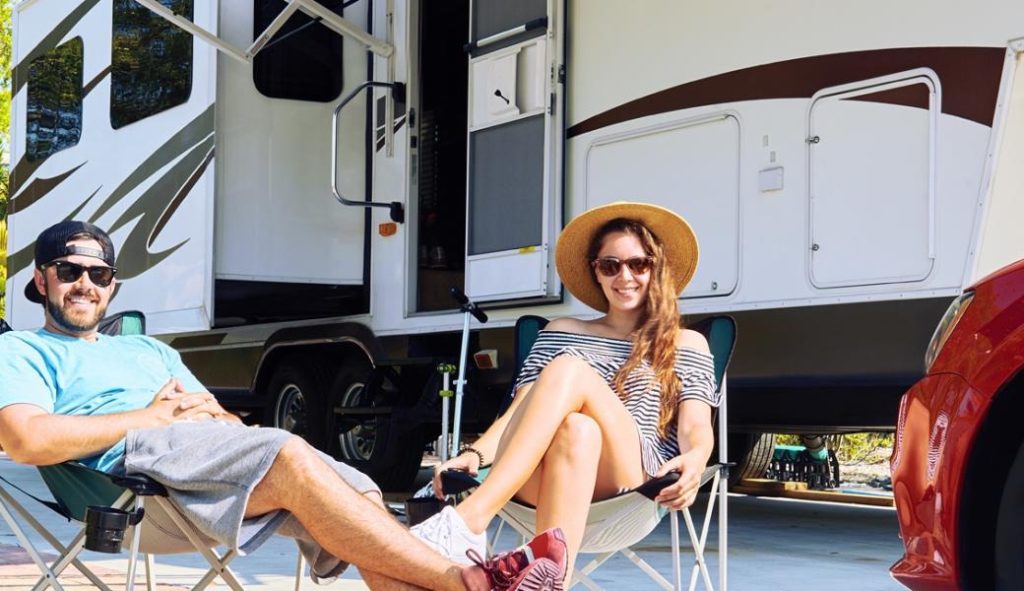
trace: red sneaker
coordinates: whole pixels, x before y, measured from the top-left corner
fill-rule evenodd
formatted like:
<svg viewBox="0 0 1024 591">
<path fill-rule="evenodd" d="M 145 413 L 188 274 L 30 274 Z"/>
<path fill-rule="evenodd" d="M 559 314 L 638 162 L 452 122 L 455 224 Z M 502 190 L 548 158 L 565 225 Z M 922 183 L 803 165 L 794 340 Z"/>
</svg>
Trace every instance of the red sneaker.
<svg viewBox="0 0 1024 591">
<path fill-rule="evenodd" d="M 557 527 L 541 533 L 528 543 L 514 550 L 499 554 L 486 560 L 473 550 L 469 550 L 467 554 L 485 573 L 494 591 L 563 591 L 567 557 L 567 551 L 563 532 Z"/>
</svg>

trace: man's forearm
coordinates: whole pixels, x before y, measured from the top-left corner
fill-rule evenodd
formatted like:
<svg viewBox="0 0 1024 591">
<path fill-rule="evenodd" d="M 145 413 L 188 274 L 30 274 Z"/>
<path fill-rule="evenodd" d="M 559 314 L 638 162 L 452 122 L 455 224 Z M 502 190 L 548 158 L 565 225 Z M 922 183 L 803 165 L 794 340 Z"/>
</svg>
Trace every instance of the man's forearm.
<svg viewBox="0 0 1024 591">
<path fill-rule="evenodd" d="M 72 416 L 48 414 L 38 414 L 27 418 L 22 428 L 15 431 L 5 447 L 8 454 L 16 462 L 34 465 L 48 465 L 91 456 L 105 451 L 120 441 L 130 429 L 159 426 L 159 422 L 155 420 L 143 409 L 128 412 L 93 416 Z"/>
</svg>

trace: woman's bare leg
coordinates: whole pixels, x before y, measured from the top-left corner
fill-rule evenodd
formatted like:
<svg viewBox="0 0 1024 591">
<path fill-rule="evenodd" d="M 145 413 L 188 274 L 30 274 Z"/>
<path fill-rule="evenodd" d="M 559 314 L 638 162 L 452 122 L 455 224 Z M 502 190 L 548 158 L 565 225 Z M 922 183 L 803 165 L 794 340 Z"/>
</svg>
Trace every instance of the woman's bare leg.
<svg viewBox="0 0 1024 591">
<path fill-rule="evenodd" d="M 482 485 L 456 508 L 472 532 L 482 532 L 501 507 L 519 492 L 523 499 L 538 506 L 538 529 L 556 526 L 562 527 L 574 554 L 578 547 L 589 506 L 579 502 L 582 487 L 594 487 L 583 494 L 604 498 L 620 490 L 640 484 L 643 480 L 640 445 L 634 421 L 604 380 L 584 361 L 570 356 L 560 356 L 549 363 L 512 416 L 499 444 L 494 466 Z M 555 443 L 556 435 L 579 434 L 600 443 L 589 446 L 598 450 L 595 473 L 594 459 L 581 452 L 582 445 Z M 584 419 L 598 428 L 583 427 Z M 582 415 L 568 421 L 569 415 Z"/>
</svg>

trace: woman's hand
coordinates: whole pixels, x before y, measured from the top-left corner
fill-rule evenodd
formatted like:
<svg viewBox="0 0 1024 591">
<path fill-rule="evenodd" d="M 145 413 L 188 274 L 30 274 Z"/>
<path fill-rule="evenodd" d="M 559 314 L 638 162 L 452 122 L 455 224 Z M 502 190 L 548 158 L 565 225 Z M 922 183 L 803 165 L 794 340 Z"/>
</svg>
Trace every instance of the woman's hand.
<svg viewBox="0 0 1024 591">
<path fill-rule="evenodd" d="M 444 499 L 444 494 L 442 489 L 441 474 L 446 470 L 457 470 L 466 472 L 472 476 L 476 476 L 478 473 L 480 461 L 476 453 L 470 452 L 464 452 L 461 455 L 454 457 L 443 463 L 435 466 L 432 486 L 436 497 L 442 500 Z"/>
<path fill-rule="evenodd" d="M 669 509 L 678 510 L 692 505 L 696 497 L 700 484 L 700 479 L 706 466 L 706 459 L 701 453 L 687 452 L 672 459 L 663 464 L 656 476 L 660 477 L 672 471 L 678 471 L 680 476 L 677 482 L 664 488 L 654 500 Z"/>
</svg>

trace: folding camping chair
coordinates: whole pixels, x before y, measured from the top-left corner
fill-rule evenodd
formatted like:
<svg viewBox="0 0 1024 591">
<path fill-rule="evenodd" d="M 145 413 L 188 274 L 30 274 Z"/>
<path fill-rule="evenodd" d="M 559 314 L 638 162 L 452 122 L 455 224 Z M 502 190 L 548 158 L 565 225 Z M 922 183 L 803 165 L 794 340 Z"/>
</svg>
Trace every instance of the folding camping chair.
<svg viewBox="0 0 1024 591">
<path fill-rule="evenodd" d="M 678 511 L 670 511 L 674 578 L 671 582 L 629 548 L 645 538 L 658 524 L 667 512 L 653 501 L 662 488 L 675 479 L 669 478 L 658 481 L 650 481 L 635 489 L 592 504 L 580 552 L 584 554 L 598 554 L 591 562 L 574 572 L 572 584 L 581 583 L 591 589 L 601 589 L 589 575 L 602 564 L 619 552 L 627 557 L 664 589 L 682 589 L 678 516 Z M 721 404 L 717 411 L 718 461 L 706 468 L 701 478 L 701 486 L 711 483 L 711 489 L 699 535 L 689 508 L 681 510 L 695 557 L 688 588 L 694 590 L 699 577 L 708 591 L 714 589 L 704 557 L 704 552 L 716 501 L 719 505 L 718 520 L 718 555 L 719 589 L 725 591 L 727 587 L 727 492 L 728 469 L 726 442 L 726 370 L 734 349 L 736 334 L 735 320 L 728 316 L 713 316 L 688 327 L 705 335 L 715 359 L 715 375 L 721 397 Z M 498 513 L 502 521 L 494 537 L 498 536 L 506 523 L 525 539 L 535 534 L 536 517 L 534 508 L 512 501 Z M 525 316 L 516 323 L 515 347 L 517 372 L 541 328 L 548 322 L 539 316 Z"/>
<path fill-rule="evenodd" d="M 68 462 L 56 465 L 39 467 L 39 473 L 55 500 L 48 501 L 29 494 L 0 475 L 0 515 L 14 533 L 19 543 L 43 574 L 32 591 L 53 587 L 58 591 L 64 591 L 58 577 L 71 564 L 99 589 L 110 591 L 109 587 L 78 559 L 86 543 L 86 509 L 91 506 L 112 508 L 127 511 L 143 520 L 125 533 L 125 541 L 130 540 L 129 565 L 125 589 L 130 591 L 134 586 L 138 553 L 145 553 L 146 579 L 147 589 L 153 589 L 152 554 L 199 552 L 209 564 L 209 570 L 192 589 L 203 589 L 219 576 L 232 590 L 240 591 L 244 588 L 227 565 L 245 549 L 231 548 L 222 555 L 210 547 L 199 532 L 169 500 L 165 488 L 148 478 L 132 476 L 118 477 L 94 470 L 76 462 Z M 67 545 L 62 543 L 13 497 L 7 487 L 19 490 L 55 512 L 83 526 Z M 98 329 L 106 335 L 143 334 L 145 326 L 143 314 L 136 312 L 125 312 L 105 319 Z M 60 555 L 52 564 L 48 564 L 28 536 L 15 514 L 44 538 Z M 177 529 L 187 540 L 188 544 L 174 543 L 162 532 L 168 527 Z M 300 555 L 295 588 L 301 585 L 302 560 Z M 3 322 L 0 331 L 11 328 Z M 151 499 L 152 505 L 146 507 L 147 499 Z"/>
</svg>

